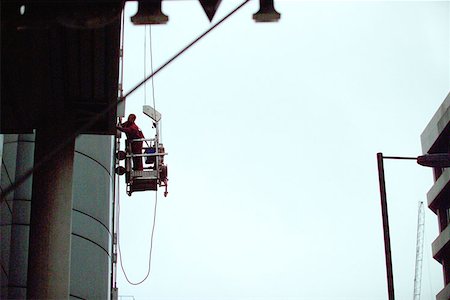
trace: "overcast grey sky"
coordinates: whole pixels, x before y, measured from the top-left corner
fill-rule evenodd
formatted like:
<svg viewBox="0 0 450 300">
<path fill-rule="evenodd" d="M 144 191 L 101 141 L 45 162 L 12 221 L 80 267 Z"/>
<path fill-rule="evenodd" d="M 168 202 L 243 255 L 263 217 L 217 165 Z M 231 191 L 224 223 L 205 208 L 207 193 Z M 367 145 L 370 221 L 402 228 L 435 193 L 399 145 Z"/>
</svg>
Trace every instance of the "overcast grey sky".
<svg viewBox="0 0 450 300">
<path fill-rule="evenodd" d="M 165 158 L 169 168 L 169 197 L 164 199 L 159 192 L 151 276 L 144 284 L 137 286 L 127 284 L 120 270 L 118 279 L 119 295 L 132 295 L 137 299 L 230 299 L 387 299 L 384 253 L 376 160 L 376 152 L 400 156 L 421 155 L 420 134 L 450 90 L 450 6 L 448 1 L 274 1 L 282 17 L 278 23 L 262 24 L 253 22 L 252 15 L 258 8 L 258 1 L 252 1 L 155 77 L 156 108 L 162 115 L 162 140 L 169 155 Z M 432 171 L 409 161 L 385 161 L 385 167 L 390 219 L 396 299 L 411 299 L 413 294 L 418 201 L 426 201 L 426 194 L 432 184 Z M 155 192 L 121 195 L 120 238 L 124 266 L 131 281 L 140 281 L 146 275 Z M 153 60 L 155 69 L 211 25 L 197 1 L 163 1 L 163 11 L 171 18 L 167 24 L 152 27 Z M 137 8 L 128 2 L 125 32 L 125 92 L 144 78 L 144 27 L 130 25 L 129 18 Z M 438 235 L 436 217 L 427 207 L 426 216 L 422 292 L 422 299 L 432 299 L 443 286 L 441 266 L 431 258 L 431 243 Z M 148 137 L 153 135 L 151 124 L 142 113 L 145 92 L 142 87 L 127 100 L 126 113 L 138 114 L 137 123 Z M 237 6 L 242 1 L 228 0 L 222 2 L 213 23 Z M 146 103 L 152 106 L 151 85 L 147 85 Z M 147 73 L 150 73 L 150 59 L 147 53 Z M 126 190 L 121 177 L 121 191 Z"/>
</svg>

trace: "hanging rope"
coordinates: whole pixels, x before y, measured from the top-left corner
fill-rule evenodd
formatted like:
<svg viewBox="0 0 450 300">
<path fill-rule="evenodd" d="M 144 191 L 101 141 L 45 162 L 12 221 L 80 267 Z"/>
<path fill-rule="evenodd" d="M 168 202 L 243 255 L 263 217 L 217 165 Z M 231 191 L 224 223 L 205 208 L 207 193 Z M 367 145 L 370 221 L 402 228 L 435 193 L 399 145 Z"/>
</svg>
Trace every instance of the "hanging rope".
<svg viewBox="0 0 450 300">
<path fill-rule="evenodd" d="M 155 201 L 154 208 L 153 221 L 150 239 L 150 243 L 149 256 L 147 273 L 143 279 L 137 282 L 132 282 L 129 278 L 127 274 L 123 265 L 122 251 L 120 245 L 120 194 L 117 195 L 118 200 L 117 203 L 117 242 L 119 255 L 120 263 L 121 268 L 127 282 L 132 285 L 139 285 L 146 281 L 150 274 L 151 268 L 152 255 L 153 245 L 153 241 L 155 229 L 158 198 L 158 193 L 155 193 Z"/>
<path fill-rule="evenodd" d="M 156 191 L 155 195 L 155 201 L 153 218 L 153 222 L 150 239 L 150 244 L 148 265 L 147 272 L 145 276 L 142 280 L 135 282 L 131 281 L 126 273 L 122 256 L 122 252 L 120 246 L 120 192 L 118 187 L 117 192 L 117 230 L 117 245 L 120 262 L 120 266 L 126 280 L 129 284 L 134 285 L 139 285 L 147 280 L 151 272 L 151 267 L 153 244 L 153 239 L 155 230 L 157 210 L 158 194 Z M 151 30 L 151 26 L 145 25 L 144 34 L 144 79 L 147 75 L 147 26 L 149 30 L 149 46 L 150 64 L 151 72 L 153 73 L 152 41 Z M 153 106 L 156 110 L 156 103 L 154 93 L 154 79 L 152 76 L 152 92 Z M 144 87 L 144 104 L 147 105 L 147 85 L 145 82 Z"/>
<path fill-rule="evenodd" d="M 41 168 L 49 161 L 53 159 L 78 136 L 86 131 L 93 126 L 107 114 L 124 101 L 127 97 L 133 93 L 147 81 L 157 74 L 185 52 L 199 41 L 214 29 L 216 28 L 235 13 L 246 4 L 252 0 L 246 0 L 233 10 L 214 25 L 195 39 L 171 58 L 165 63 L 139 83 L 116 102 L 112 102 L 103 110 L 94 115 L 73 133 L 68 136 L 57 145 L 44 157 L 39 161 L 34 164 L 34 166 L 27 171 L 11 185 L 4 189 L 0 196 L 0 203 L 4 201 L 6 195 L 13 191 L 22 184 L 37 170 Z"/>
</svg>

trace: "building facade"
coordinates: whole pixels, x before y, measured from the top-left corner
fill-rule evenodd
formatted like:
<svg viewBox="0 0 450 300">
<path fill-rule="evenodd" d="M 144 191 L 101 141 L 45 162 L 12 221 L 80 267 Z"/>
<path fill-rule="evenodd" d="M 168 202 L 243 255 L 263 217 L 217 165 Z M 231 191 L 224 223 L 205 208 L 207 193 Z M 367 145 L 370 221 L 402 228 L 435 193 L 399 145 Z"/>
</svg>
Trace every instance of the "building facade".
<svg viewBox="0 0 450 300">
<path fill-rule="evenodd" d="M 113 150 L 114 137 L 105 135 L 81 135 L 76 141 L 74 158 L 72 224 L 70 263 L 70 299 L 109 299 L 111 294 L 111 280 L 112 206 L 114 191 L 114 169 Z M 8 195 L 5 201 L 0 203 L 1 217 L 0 221 L 1 229 L 1 282 L 0 299 L 27 299 L 28 252 L 34 250 L 29 248 L 30 216 L 32 197 L 32 176 L 27 181 Z M 35 134 L 6 134 L 0 136 L 1 178 L 1 189 L 3 190 L 33 166 Z"/>
<path fill-rule="evenodd" d="M 450 168 L 434 168 L 434 183 L 427 195 L 428 207 L 437 215 L 439 227 L 439 234 L 432 244 L 432 250 L 433 256 L 443 267 L 444 287 L 436 296 L 436 300 L 446 300 L 450 299 Z M 446 98 L 422 133 L 421 140 L 423 154 L 444 153 L 450 153 L 450 92 Z"/>
<path fill-rule="evenodd" d="M 70 1 L 61 6 L 59 2 L 24 1 L 1 1 L 1 99 L 0 120 L 1 186 L 0 216 L 1 280 L 0 299 L 50 298 L 57 299 L 110 299 L 111 274 L 112 208 L 114 178 L 113 153 L 117 119 L 116 114 L 119 74 L 121 15 L 124 1 Z M 36 165 L 32 176 L 4 197 L 4 191 Z"/>
</svg>

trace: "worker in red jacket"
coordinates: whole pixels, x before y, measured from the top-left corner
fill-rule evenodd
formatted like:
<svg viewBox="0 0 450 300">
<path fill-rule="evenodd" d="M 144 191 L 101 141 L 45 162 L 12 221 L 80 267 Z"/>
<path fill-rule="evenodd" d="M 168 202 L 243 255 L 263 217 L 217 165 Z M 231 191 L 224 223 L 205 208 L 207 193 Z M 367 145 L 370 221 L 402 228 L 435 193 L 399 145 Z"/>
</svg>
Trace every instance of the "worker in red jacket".
<svg viewBox="0 0 450 300">
<path fill-rule="evenodd" d="M 143 142 L 141 141 L 131 142 L 131 140 L 138 139 L 143 139 L 144 135 L 140 129 L 135 123 L 136 115 L 130 114 L 127 121 L 117 126 L 117 129 L 125 133 L 127 137 L 127 143 L 131 143 L 131 150 L 133 154 L 142 154 L 142 150 Z M 143 166 L 142 157 L 133 157 L 133 170 L 143 170 Z"/>
</svg>

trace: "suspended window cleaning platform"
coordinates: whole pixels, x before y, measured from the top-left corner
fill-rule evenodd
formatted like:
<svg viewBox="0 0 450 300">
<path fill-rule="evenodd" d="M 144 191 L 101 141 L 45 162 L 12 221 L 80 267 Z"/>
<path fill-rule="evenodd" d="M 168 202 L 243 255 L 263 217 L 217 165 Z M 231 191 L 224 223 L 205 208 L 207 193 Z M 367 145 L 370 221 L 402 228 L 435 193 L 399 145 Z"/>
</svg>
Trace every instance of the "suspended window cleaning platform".
<svg viewBox="0 0 450 300">
<path fill-rule="evenodd" d="M 162 143 L 159 143 L 159 122 L 161 118 L 160 113 L 148 105 L 144 105 L 143 110 L 144 114 L 150 117 L 154 122 L 153 124 L 156 130 L 155 138 L 147 138 L 127 140 L 125 144 L 125 151 L 118 151 L 116 155 L 119 161 L 124 161 L 125 166 L 116 166 L 116 173 L 120 175 L 125 175 L 125 179 L 127 186 L 126 192 L 130 197 L 133 192 L 150 191 L 157 191 L 159 187 L 165 187 L 164 196 L 166 197 L 168 193 L 167 189 L 168 183 L 167 175 L 168 171 L 167 167 L 164 162 L 164 156 L 167 154 Z M 141 153 L 133 153 L 133 143 L 142 143 L 143 147 Z"/>
</svg>

